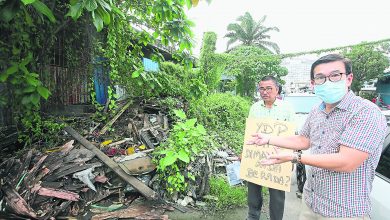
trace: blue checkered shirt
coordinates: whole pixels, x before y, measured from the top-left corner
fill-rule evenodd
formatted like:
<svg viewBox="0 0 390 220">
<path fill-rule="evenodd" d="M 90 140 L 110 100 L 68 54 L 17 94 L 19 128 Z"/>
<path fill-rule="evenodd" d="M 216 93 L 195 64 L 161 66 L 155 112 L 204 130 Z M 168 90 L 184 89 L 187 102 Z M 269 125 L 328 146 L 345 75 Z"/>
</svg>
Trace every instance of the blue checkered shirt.
<svg viewBox="0 0 390 220">
<path fill-rule="evenodd" d="M 326 114 L 324 103 L 314 108 L 310 113 L 299 135 L 305 136 L 310 139 L 310 150 L 311 154 L 331 154 L 339 152 L 340 144 L 349 147 L 368 153 L 369 157 L 354 171 L 350 173 L 333 171 L 315 167 L 311 167 L 307 174 L 307 180 L 304 187 L 305 202 L 314 212 L 326 217 L 339 218 L 345 218 L 360 217 L 370 215 L 371 207 L 370 194 L 375 173 L 382 149 L 387 127 L 386 119 L 377 106 L 370 102 L 355 95 L 350 91 L 345 96 L 339 104 L 330 112 Z"/>
</svg>

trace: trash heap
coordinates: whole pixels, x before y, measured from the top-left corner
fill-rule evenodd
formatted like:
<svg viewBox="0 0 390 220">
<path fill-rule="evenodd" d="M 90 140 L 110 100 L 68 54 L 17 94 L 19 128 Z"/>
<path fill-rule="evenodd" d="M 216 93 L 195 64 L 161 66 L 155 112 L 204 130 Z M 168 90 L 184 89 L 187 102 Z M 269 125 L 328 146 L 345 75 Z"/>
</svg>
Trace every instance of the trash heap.
<svg viewBox="0 0 390 220">
<path fill-rule="evenodd" d="M 152 161 L 151 154 L 156 147 L 167 138 L 170 125 L 166 110 L 152 103 L 141 102 L 136 105 L 127 102 L 121 109 L 104 127 L 88 118 L 78 118 L 79 124 L 73 123 L 76 130 L 69 126 L 64 129 L 64 139 L 68 140 L 63 146 L 55 147 L 44 152 L 32 149 L 23 156 L 5 159 L 0 165 L 0 179 L 1 183 L 0 198 L 0 217 L 7 217 L 23 219 L 21 216 L 31 219 L 57 219 L 63 217 L 76 216 L 88 219 L 131 218 L 140 219 L 169 219 L 164 211 L 176 208 L 184 213 L 187 209 L 182 206 L 201 204 L 202 197 L 209 192 L 209 179 L 216 167 L 222 167 L 228 164 L 232 153 L 217 151 L 213 154 L 201 156 L 187 166 L 196 177 L 196 181 L 188 186 L 189 190 L 185 195 L 175 195 L 172 203 L 161 199 L 165 191 L 158 183 L 158 176 L 155 171 L 156 167 Z"/>
</svg>

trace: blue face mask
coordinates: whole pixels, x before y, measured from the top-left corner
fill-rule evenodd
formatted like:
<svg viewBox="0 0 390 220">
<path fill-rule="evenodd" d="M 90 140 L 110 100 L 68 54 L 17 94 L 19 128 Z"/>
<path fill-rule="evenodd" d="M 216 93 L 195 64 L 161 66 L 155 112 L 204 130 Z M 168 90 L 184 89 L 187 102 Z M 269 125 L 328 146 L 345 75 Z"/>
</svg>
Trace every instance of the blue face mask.
<svg viewBox="0 0 390 220">
<path fill-rule="evenodd" d="M 323 84 L 321 85 L 315 85 L 314 88 L 315 94 L 320 98 L 326 103 L 329 104 L 333 104 L 339 101 L 343 98 L 346 93 L 346 82 L 345 80 L 341 80 L 337 82 L 332 82 L 328 80 Z"/>
</svg>

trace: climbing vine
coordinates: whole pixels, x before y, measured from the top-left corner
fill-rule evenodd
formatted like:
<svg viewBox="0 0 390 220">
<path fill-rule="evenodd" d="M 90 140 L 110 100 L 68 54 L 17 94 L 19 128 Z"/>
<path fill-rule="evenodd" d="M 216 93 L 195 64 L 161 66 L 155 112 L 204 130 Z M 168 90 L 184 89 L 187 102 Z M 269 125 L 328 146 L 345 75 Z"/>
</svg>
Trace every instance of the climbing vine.
<svg viewBox="0 0 390 220">
<path fill-rule="evenodd" d="M 115 93 L 113 85 L 121 85 L 128 91 L 138 94 L 142 94 L 142 87 L 146 85 L 152 87 L 158 85 L 152 74 L 145 72 L 142 67 L 143 47 L 160 44 L 165 47 L 170 48 L 174 58 L 189 67 L 192 65 L 191 52 L 192 43 L 191 39 L 192 35 L 190 28 L 193 24 L 185 16 L 184 7 L 192 8 L 192 0 L 132 1 L 90 0 L 8 0 L 0 2 L 0 80 L 1 86 L 5 87 L 0 95 L 0 102 L 4 107 L 13 111 L 14 122 L 18 125 L 20 136 L 24 141 L 32 141 L 42 139 L 45 122 L 40 113 L 43 103 L 50 98 L 51 91 L 55 86 L 51 77 L 52 73 L 46 69 L 59 54 L 52 53 L 55 44 L 59 43 L 59 36 L 64 37 L 62 43 L 64 48 L 61 55 L 64 61 L 62 65 L 70 69 L 78 67 L 86 67 L 91 72 L 92 57 L 102 55 L 108 60 L 106 64 L 110 71 L 109 104 L 110 109 L 115 108 Z M 157 53 L 157 45 L 151 58 L 155 60 L 163 60 L 161 54 Z M 101 46 L 102 50 L 91 51 L 92 41 Z M 90 30 L 92 24 L 95 31 Z"/>
</svg>

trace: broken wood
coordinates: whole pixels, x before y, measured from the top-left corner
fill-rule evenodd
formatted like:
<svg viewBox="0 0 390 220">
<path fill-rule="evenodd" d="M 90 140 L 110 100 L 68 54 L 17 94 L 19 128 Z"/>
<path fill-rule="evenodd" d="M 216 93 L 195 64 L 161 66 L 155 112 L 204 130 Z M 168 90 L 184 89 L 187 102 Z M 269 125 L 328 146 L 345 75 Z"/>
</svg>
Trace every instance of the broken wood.
<svg viewBox="0 0 390 220">
<path fill-rule="evenodd" d="M 132 138 L 126 138 L 120 141 L 115 142 L 108 145 L 106 146 L 110 147 L 113 147 L 119 145 L 128 141 L 132 141 Z"/>
<path fill-rule="evenodd" d="M 79 149 L 74 149 L 71 151 L 69 153 L 64 159 L 64 162 L 70 162 L 77 163 L 84 162 L 84 163 L 92 159 L 95 155 L 94 153 L 87 149 L 83 147 Z"/>
<path fill-rule="evenodd" d="M 121 178 L 132 186 L 148 199 L 152 199 L 154 200 L 158 198 L 158 194 L 151 189 L 136 178 L 132 176 L 129 176 L 126 172 L 121 169 L 117 163 L 116 163 L 110 158 L 91 143 L 83 137 L 72 128 L 70 127 L 66 127 L 65 130 L 66 131 L 71 135 L 85 147 L 95 153 L 96 156 L 100 159 L 117 174 Z"/>
<path fill-rule="evenodd" d="M 8 206 L 10 206 L 16 213 L 34 218 L 37 218 L 37 214 L 34 211 L 20 195 L 13 189 L 9 186 L 8 185 L 4 185 L 2 188 L 5 195 L 5 200 Z"/>
<path fill-rule="evenodd" d="M 83 165 L 77 164 L 72 164 L 72 167 L 66 170 L 59 172 L 56 173 L 52 175 L 44 179 L 48 181 L 53 181 L 58 179 L 64 176 L 80 171 L 85 170 L 92 167 L 97 167 L 101 166 L 101 163 L 96 162 L 96 163 L 87 164 Z"/>
<path fill-rule="evenodd" d="M 39 195 L 48 197 L 52 197 L 66 200 L 71 201 L 79 201 L 80 197 L 77 193 L 72 192 L 64 190 L 47 188 L 42 187 L 39 185 L 35 185 L 32 190 L 32 192 L 37 192 L 38 194 Z"/>
<path fill-rule="evenodd" d="M 141 140 L 139 132 L 136 126 L 133 121 L 133 120 L 130 119 L 130 121 L 128 125 L 128 128 L 130 132 L 134 133 L 137 139 L 137 140 Z"/>
<path fill-rule="evenodd" d="M 106 101 L 105 106 L 103 112 L 106 113 L 107 113 L 111 99 L 110 101 L 109 97 Z"/>
<path fill-rule="evenodd" d="M 111 122 L 109 122 L 103 127 L 99 133 L 101 134 L 99 135 L 102 135 L 106 133 L 106 132 L 115 122 L 127 109 L 131 104 L 133 102 L 129 101 L 115 116 L 114 118 L 109 121 Z"/>
</svg>

